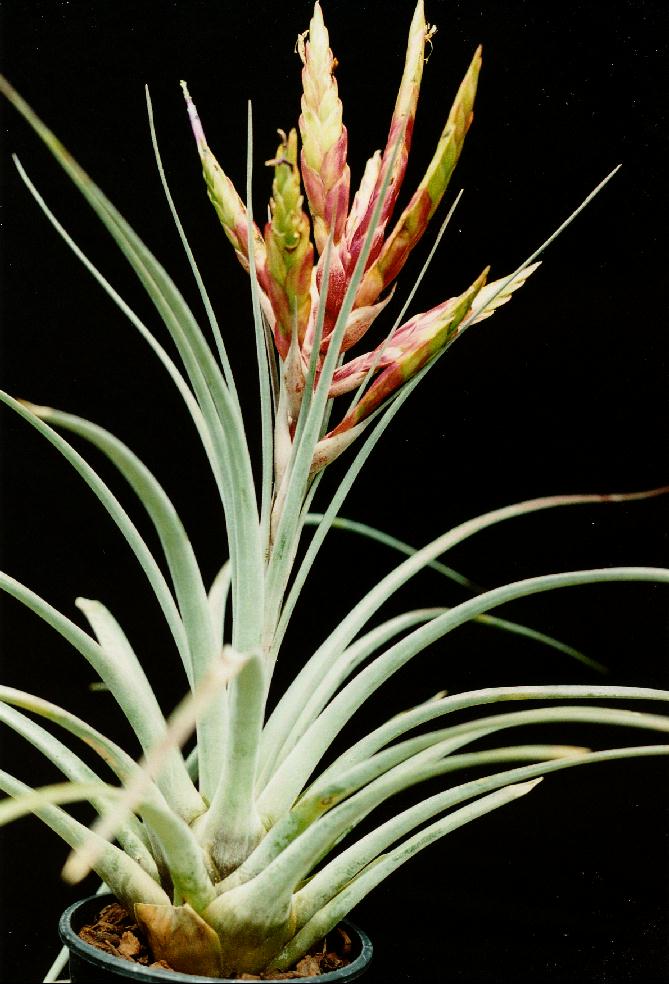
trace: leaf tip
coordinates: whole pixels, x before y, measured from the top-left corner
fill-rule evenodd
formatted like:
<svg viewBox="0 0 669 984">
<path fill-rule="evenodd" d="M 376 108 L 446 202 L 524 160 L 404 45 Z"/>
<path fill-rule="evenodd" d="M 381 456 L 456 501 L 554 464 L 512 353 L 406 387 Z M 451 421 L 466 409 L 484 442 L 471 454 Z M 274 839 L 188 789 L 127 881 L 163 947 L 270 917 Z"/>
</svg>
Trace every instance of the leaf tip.
<svg viewBox="0 0 669 984">
<path fill-rule="evenodd" d="M 523 783 L 516 784 L 514 788 L 519 796 L 523 796 L 530 792 L 543 781 L 544 777 L 540 775 L 540 777 L 533 779 Z"/>
<path fill-rule="evenodd" d="M 17 399 L 17 402 L 26 410 L 33 415 L 41 419 L 47 419 L 54 413 L 53 408 L 34 404 L 30 401 L 22 399 Z"/>
<path fill-rule="evenodd" d="M 68 884 L 75 885 L 82 881 L 90 871 L 90 867 L 80 852 L 75 851 L 71 853 L 61 871 L 61 877 Z"/>
<path fill-rule="evenodd" d="M 186 104 L 187 111 L 191 126 L 200 154 L 202 154 L 207 147 L 207 143 L 203 128 L 195 105 L 189 92 L 187 84 L 185 80 L 180 80 L 180 84 Z"/>
</svg>

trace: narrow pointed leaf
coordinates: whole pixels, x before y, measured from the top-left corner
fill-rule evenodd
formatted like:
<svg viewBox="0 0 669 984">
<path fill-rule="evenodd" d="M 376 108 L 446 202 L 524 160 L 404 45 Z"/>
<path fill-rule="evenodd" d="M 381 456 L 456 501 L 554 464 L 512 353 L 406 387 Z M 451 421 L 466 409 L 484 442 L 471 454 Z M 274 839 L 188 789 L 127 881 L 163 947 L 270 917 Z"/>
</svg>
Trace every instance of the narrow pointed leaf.
<svg viewBox="0 0 669 984">
<path fill-rule="evenodd" d="M 462 826 L 529 793 L 537 785 L 536 781 L 513 785 L 484 797 L 431 825 L 380 859 L 378 863 L 359 876 L 311 919 L 285 948 L 273 964 L 278 969 L 285 969 L 291 965 L 295 954 L 299 954 L 333 929 L 353 907 L 384 879 L 421 850 Z"/>
<path fill-rule="evenodd" d="M 135 555 L 146 575 L 159 603 L 174 639 L 185 667 L 189 666 L 190 656 L 184 627 L 173 597 L 162 573 L 145 542 L 133 522 L 106 484 L 77 451 L 31 409 L 32 405 L 25 405 L 0 390 L 0 401 L 14 411 L 33 427 L 55 447 L 80 475 L 107 511 Z"/>
<path fill-rule="evenodd" d="M 105 606 L 96 601 L 78 598 L 76 603 L 90 624 L 107 659 L 113 663 L 116 673 L 133 686 L 149 685 L 137 657 L 119 624 Z M 184 761 L 178 748 L 173 748 L 166 757 L 164 764 L 165 774 L 156 773 L 157 784 L 162 788 L 172 788 L 179 792 L 179 812 L 190 821 L 204 810 L 204 803 L 187 774 Z M 137 735 L 146 754 L 157 742 L 163 741 L 167 725 L 162 717 L 159 722 L 157 714 L 151 725 L 145 725 L 143 733 Z M 154 697 L 153 704 L 158 706 Z"/>
<path fill-rule="evenodd" d="M 73 783 L 86 784 L 93 789 L 98 782 L 103 793 L 106 786 L 97 774 L 77 755 L 40 725 L 32 721 L 25 715 L 5 704 L 0 704 L 0 721 L 22 736 L 43 754 Z M 125 852 L 132 858 L 156 881 L 160 881 L 157 867 L 146 845 L 146 837 L 135 817 L 130 815 L 125 825 L 118 830 L 118 839 Z M 92 793 L 87 799 L 100 815 L 105 811 L 108 801 Z"/>
<path fill-rule="evenodd" d="M 172 579 L 188 643 L 190 685 L 196 687 L 218 656 L 221 647 L 215 636 L 205 589 L 194 552 L 179 516 L 164 490 L 146 466 L 120 441 L 106 430 L 84 419 L 44 407 L 30 407 L 39 418 L 83 437 L 101 450 L 116 466 L 135 492 L 150 516 L 161 541 Z M 205 796 L 213 795 L 220 770 L 220 759 L 224 736 L 224 716 L 219 706 L 210 709 L 198 726 L 198 745 L 200 749 L 200 775 Z"/>
<path fill-rule="evenodd" d="M 330 528 L 353 533 L 378 542 L 408 556 L 413 556 L 418 549 L 381 530 L 366 524 L 337 515 Z M 468 578 L 449 567 L 437 561 L 432 561 L 425 566 L 442 574 L 456 583 L 471 590 L 479 590 L 477 585 Z M 311 512 L 305 518 L 305 525 L 310 526 L 318 526 L 324 520 L 324 514 Z"/>
<path fill-rule="evenodd" d="M 263 816 L 275 820 L 287 812 L 325 751 L 345 724 L 368 697 L 395 672 L 417 654 L 449 632 L 480 614 L 509 601 L 563 587 L 617 581 L 650 581 L 669 584 L 669 570 L 654 568 L 611 568 L 599 570 L 569 572 L 526 579 L 494 589 L 463 603 L 415 630 L 368 665 L 338 694 L 304 735 L 276 772 L 260 798 L 259 807 Z"/>
<path fill-rule="evenodd" d="M 93 832 L 70 816 L 60 807 L 48 802 L 49 794 L 34 790 L 5 772 L 0 772 L 0 788 L 14 798 L 25 796 L 32 797 L 37 793 L 39 801 L 31 800 L 31 811 L 73 848 L 81 847 L 85 844 L 96 844 L 99 854 L 95 870 L 119 900 L 131 908 L 134 901 L 144 898 L 159 904 L 169 904 L 169 897 L 140 866 L 117 847 L 99 839 Z M 61 786 L 67 802 L 68 792 Z"/>
<path fill-rule="evenodd" d="M 450 773 L 457 769 L 479 763 L 505 761 L 506 749 L 500 749 L 431 761 L 429 755 L 420 754 L 415 763 L 410 759 L 389 770 L 348 798 L 343 789 L 339 790 L 340 802 L 331 809 L 325 789 L 319 801 L 316 795 L 309 808 L 315 812 L 311 823 L 300 834 L 300 827 L 292 831 L 284 850 L 259 874 L 248 884 L 259 889 L 273 881 L 278 886 L 284 882 L 293 886 L 304 880 L 317 862 L 330 852 L 338 842 L 377 807 L 399 792 Z M 439 794 L 439 809 L 443 810 L 512 782 L 535 778 L 548 772 L 582 764 L 638 756 L 668 754 L 669 745 L 636 747 L 594 752 L 569 749 L 563 754 L 544 756 L 544 761 L 466 782 Z M 592 719 L 631 726 L 645 726 L 667 733 L 668 719 L 650 715 L 638 715 L 645 725 L 633 724 L 623 716 L 617 721 L 609 709 L 583 709 L 569 708 L 570 713 L 578 710 L 593 711 Z M 308 809 L 306 803 L 297 807 L 298 814 Z M 511 750 L 508 758 L 524 758 Z M 588 720 L 588 713 L 583 713 L 580 720 Z M 565 719 L 577 720 L 576 714 Z"/>
<path fill-rule="evenodd" d="M 130 782 L 140 767 L 123 749 L 96 729 L 75 715 L 56 705 L 32 694 L 5 686 L 0 686 L 0 702 L 24 709 L 56 724 L 83 741 L 100 757 L 123 783 Z M 156 786 L 152 786 L 147 793 L 153 796 L 162 797 Z"/>
<path fill-rule="evenodd" d="M 357 640 L 342 654 L 342 658 L 316 689 L 306 703 L 294 726 L 282 747 L 265 747 L 265 755 L 264 770 L 259 779 L 261 785 L 265 783 L 276 763 L 281 761 L 312 722 L 316 718 L 332 695 L 338 688 L 370 654 L 395 636 L 442 613 L 444 609 L 423 609 L 402 614 L 386 621 Z"/>
<path fill-rule="evenodd" d="M 165 721 L 144 672 L 128 650 L 107 651 L 81 629 L 36 594 L 14 579 L 0 572 L 0 588 L 27 606 L 60 633 L 94 668 L 119 704 L 141 742 L 148 747 L 164 732 Z M 169 786 L 172 800 L 184 814 L 194 816 L 202 809 L 202 802 L 187 775 L 183 762 L 176 759 L 170 763 L 169 771 L 160 779 Z"/>
<path fill-rule="evenodd" d="M 239 412 L 200 329 L 185 301 L 163 268 L 117 211 L 52 133 L 6 80 L 0 75 L 0 90 L 36 132 L 92 207 L 130 263 L 160 314 L 180 353 L 206 422 L 217 463 L 216 474 L 221 483 L 230 539 L 233 548 L 235 586 L 234 597 L 240 636 L 232 641 L 241 651 L 255 645 L 255 611 L 262 598 L 262 552 L 252 469 L 242 421 Z"/>
<path fill-rule="evenodd" d="M 339 655 L 380 607 L 406 582 L 454 546 L 489 526 L 541 510 L 568 505 L 620 501 L 659 494 L 663 489 L 629 495 L 589 496 L 554 496 L 528 500 L 495 510 L 465 522 L 441 535 L 399 565 L 368 592 L 340 623 L 299 672 L 282 697 L 265 726 L 264 747 L 281 747 L 304 705 Z M 278 638 L 281 638 L 313 561 L 353 482 L 382 432 L 399 408 L 396 404 L 407 398 L 407 393 L 400 393 L 394 405 L 390 407 L 357 456 L 348 473 L 340 484 L 308 548 L 304 559 L 297 573 L 286 603 L 285 612 L 278 630 Z"/>
<path fill-rule="evenodd" d="M 149 750 L 132 780 L 126 785 L 114 806 L 93 827 L 98 839 L 79 846 L 68 860 L 65 870 L 66 877 L 73 882 L 82 879 L 91 868 L 95 868 L 101 844 L 114 836 L 127 817 L 139 804 L 143 803 L 155 777 L 160 775 L 166 762 L 175 754 L 190 736 L 198 716 L 235 675 L 244 667 L 246 661 L 228 647 L 197 688 L 180 703 L 170 717 L 164 732 Z M 161 808 L 151 800 L 147 803 L 152 808 Z M 195 816 L 201 816 L 205 811 L 204 804 Z M 197 817 L 188 817 L 186 822 L 190 822 Z"/>
<path fill-rule="evenodd" d="M 226 383 L 232 395 L 235 402 L 239 405 L 236 388 L 232 371 L 218 321 L 182 224 L 168 184 L 159 148 L 154 119 L 153 109 L 148 87 L 145 87 L 149 125 L 156 163 L 160 178 L 168 205 L 199 291 L 214 336 Z"/>
<path fill-rule="evenodd" d="M 224 496 L 220 466 L 208 426 L 203 414 L 188 384 L 166 351 L 154 337 L 145 325 L 75 242 L 48 207 L 17 158 L 13 159 L 21 178 L 32 196 L 54 229 L 128 320 L 137 330 L 156 355 L 174 383 L 188 410 L 203 445 L 222 500 Z"/>
<path fill-rule="evenodd" d="M 594 685 L 562 685 L 558 686 L 542 686 L 490 688 L 449 695 L 419 705 L 397 715 L 354 744 L 351 748 L 338 757 L 321 777 L 321 781 L 327 776 L 338 772 L 368 758 L 397 738 L 415 728 L 453 712 L 484 706 L 490 703 L 524 701 L 576 699 L 581 700 L 618 700 L 669 701 L 669 692 L 651 688 L 622 687 Z"/>
</svg>

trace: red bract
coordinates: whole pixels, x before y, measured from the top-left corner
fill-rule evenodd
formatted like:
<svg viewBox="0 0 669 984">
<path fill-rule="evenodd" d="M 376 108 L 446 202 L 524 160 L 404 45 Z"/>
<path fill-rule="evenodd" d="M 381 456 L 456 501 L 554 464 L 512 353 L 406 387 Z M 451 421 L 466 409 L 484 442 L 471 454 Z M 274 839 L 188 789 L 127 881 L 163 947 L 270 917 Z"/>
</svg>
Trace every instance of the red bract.
<svg viewBox="0 0 669 984">
<path fill-rule="evenodd" d="M 299 127 L 302 144 L 298 173 L 295 130 L 279 152 L 286 158 L 276 172 L 270 219 L 264 239 L 256 233 L 256 259 L 263 311 L 273 333 L 281 362 L 291 359 L 282 376 L 292 379 L 288 425 L 294 425 L 317 333 L 319 337 L 314 379 L 318 381 L 363 249 L 369 250 L 345 323 L 337 332 L 338 353 L 341 357 L 361 341 L 392 296 L 390 288 L 442 200 L 458 160 L 471 122 L 481 61 L 481 48 L 477 49 L 457 93 L 433 157 L 423 177 L 394 226 L 389 226 L 405 175 L 425 58 L 425 45 L 436 31 L 425 22 L 423 0 L 418 1 L 410 27 L 405 64 L 383 154 L 378 150 L 370 157 L 349 210 L 350 174 L 347 159 L 348 138 L 334 73 L 336 63 L 318 1 L 308 31 L 298 38 L 297 50 L 302 62 L 303 89 Z M 382 374 L 349 414 L 325 436 L 339 435 L 358 424 L 453 339 L 484 281 L 481 277 L 467 291 L 407 320 L 395 333 L 390 343 L 343 362 L 334 374 L 328 395 L 335 397 L 354 389 L 378 371 Z M 206 145 L 193 105 L 189 105 L 211 199 L 242 264 L 247 268 L 246 209 Z M 300 174 L 312 221 L 301 208 Z M 311 226 L 318 260 L 309 242 Z M 328 285 L 324 289 L 326 260 L 329 267 Z M 295 346 L 290 344 L 295 325 L 298 333 Z M 476 320 L 488 315 L 479 310 Z"/>
</svg>

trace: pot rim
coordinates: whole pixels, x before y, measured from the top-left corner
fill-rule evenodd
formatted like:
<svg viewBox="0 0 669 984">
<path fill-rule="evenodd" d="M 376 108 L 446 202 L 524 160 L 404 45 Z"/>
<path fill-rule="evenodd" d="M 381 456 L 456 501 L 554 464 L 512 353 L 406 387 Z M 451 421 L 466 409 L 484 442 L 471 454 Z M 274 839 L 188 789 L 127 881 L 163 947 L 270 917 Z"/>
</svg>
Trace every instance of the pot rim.
<svg viewBox="0 0 669 984">
<path fill-rule="evenodd" d="M 62 943 L 82 961 L 105 969 L 129 980 L 162 982 L 174 984 L 238 984 L 238 980 L 230 978 L 217 978 L 186 974 L 176 971 L 151 968 L 109 954 L 81 940 L 72 926 L 72 920 L 82 907 L 96 903 L 102 908 L 116 898 L 110 893 L 88 896 L 70 905 L 60 917 L 58 930 Z M 355 980 L 364 972 L 372 958 L 373 946 L 366 933 L 349 920 L 345 919 L 340 922 L 360 946 L 360 953 L 352 962 L 344 967 L 316 976 L 294 978 L 295 984 L 325 984 Z M 283 984 L 277 979 L 268 979 L 262 984 Z"/>
</svg>

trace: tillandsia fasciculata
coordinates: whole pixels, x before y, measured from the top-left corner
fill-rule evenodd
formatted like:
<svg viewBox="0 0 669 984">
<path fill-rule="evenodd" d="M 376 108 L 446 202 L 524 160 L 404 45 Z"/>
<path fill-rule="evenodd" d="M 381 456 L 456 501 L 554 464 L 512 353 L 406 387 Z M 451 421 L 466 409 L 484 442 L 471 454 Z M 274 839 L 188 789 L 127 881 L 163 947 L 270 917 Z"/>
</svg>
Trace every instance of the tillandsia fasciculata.
<svg viewBox="0 0 669 984">
<path fill-rule="evenodd" d="M 406 59 L 385 148 L 372 155 L 354 192 L 347 160 L 347 134 L 334 73 L 336 65 L 318 2 L 307 32 L 298 38 L 303 90 L 298 126 L 279 135 L 267 223 L 257 226 L 251 210 L 252 147 L 249 109 L 247 187 L 241 196 L 214 156 L 187 86 L 182 86 L 209 197 L 251 285 L 262 434 L 260 467 L 254 472 L 242 404 L 221 331 L 167 187 L 148 101 L 151 134 L 164 190 L 197 283 L 209 326 L 205 333 L 167 273 L 106 197 L 5 79 L 0 88 L 45 143 L 110 233 L 150 296 L 178 354 L 178 363 L 73 241 L 16 160 L 22 179 L 52 225 L 152 348 L 176 386 L 197 431 L 220 499 L 230 555 L 208 587 L 181 521 L 158 480 L 123 441 L 85 418 L 1 395 L 0 400 L 52 443 L 91 488 L 135 554 L 161 607 L 187 680 L 187 696 L 167 718 L 117 618 L 100 601 L 76 600 L 90 633 L 6 573 L 0 586 L 46 621 L 87 660 L 116 700 L 144 750 L 139 762 L 86 721 L 39 696 L 0 686 L 0 719 L 51 759 L 68 781 L 34 790 L 18 777 L 1 772 L 0 822 L 33 812 L 73 848 L 63 873 L 74 882 L 93 868 L 147 932 L 155 957 L 184 972 L 212 976 L 288 968 L 326 934 L 372 889 L 418 851 L 467 823 L 525 795 L 550 772 L 603 761 L 668 754 L 669 744 L 642 744 L 599 750 L 552 744 L 497 745 L 497 732 L 526 725 L 574 721 L 668 732 L 669 716 L 602 705 L 607 700 L 668 701 L 667 691 L 599 685 L 495 687 L 435 697 L 390 719 L 322 766 L 328 750 L 352 717 L 389 677 L 465 622 L 479 620 L 581 659 L 579 652 L 548 636 L 488 614 L 506 602 L 568 586 L 617 581 L 669 582 L 668 569 L 619 567 L 534 576 L 482 592 L 440 561 L 445 552 L 497 523 L 565 505 L 646 498 L 666 490 L 621 495 L 562 495 L 520 502 L 462 523 L 416 551 L 381 532 L 338 516 L 348 493 L 372 449 L 412 392 L 456 339 L 508 302 L 538 266 L 537 257 L 612 176 L 603 181 L 549 239 L 512 272 L 490 280 L 487 267 L 454 295 L 422 313 L 409 312 L 421 273 L 393 322 L 379 332 L 399 274 L 444 199 L 471 123 L 482 57 L 477 49 L 458 89 L 432 159 L 402 212 L 397 207 L 411 143 L 426 46 L 432 35 L 419 0 L 410 27 Z M 378 540 L 407 556 L 370 589 L 301 665 L 279 699 L 269 688 L 285 634 L 324 538 L 333 525 Z M 384 602 L 427 566 L 471 589 L 467 600 L 448 608 L 425 608 L 377 618 Z M 73 435 L 78 446 L 92 445 L 112 462 L 142 503 L 161 543 L 168 577 L 110 487 L 63 434 Z M 358 837 L 357 824 L 396 794 L 442 776 L 442 788 Z M 340 482 L 331 498 L 312 510 L 323 473 L 342 455 Z M 89 829 L 63 808 L 76 800 L 90 801 L 99 816 Z M 76 753 L 76 740 L 83 741 L 102 758 L 100 775 Z M 429 263 L 460 196 L 454 196 L 424 268 Z M 521 708 L 503 713 L 484 705 L 510 701 Z M 448 724 L 455 711 L 472 711 L 469 721 Z M 459 771 L 481 768 L 479 777 L 458 782 Z M 181 752 L 194 731 L 195 752 Z"/>
</svg>

